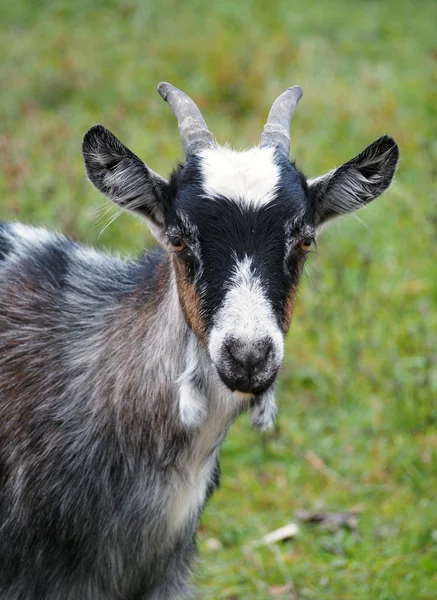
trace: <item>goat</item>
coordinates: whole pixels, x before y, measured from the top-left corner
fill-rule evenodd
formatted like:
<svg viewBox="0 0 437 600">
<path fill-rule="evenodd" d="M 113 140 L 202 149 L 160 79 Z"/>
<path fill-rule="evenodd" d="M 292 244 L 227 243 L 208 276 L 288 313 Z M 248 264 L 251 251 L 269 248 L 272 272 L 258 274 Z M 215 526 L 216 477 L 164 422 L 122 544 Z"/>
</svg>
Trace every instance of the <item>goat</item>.
<svg viewBox="0 0 437 600">
<path fill-rule="evenodd" d="M 135 260 L 121 260 L 87 248 L 58 234 L 16 223 L 1 223 L 0 233 L 0 597 L 5 600 L 155 600 L 183 598 L 190 594 L 190 568 L 195 552 L 195 532 L 203 508 L 219 482 L 219 449 L 230 426 L 240 413 L 248 409 L 253 425 L 262 429 L 272 426 L 276 412 L 273 387 L 283 358 L 283 338 L 290 325 L 299 277 L 307 254 L 321 226 L 330 219 L 357 209 L 379 196 L 391 183 L 398 160 L 398 148 L 392 137 L 382 136 L 352 160 L 316 179 L 308 180 L 289 159 L 291 118 L 302 93 L 300 86 L 287 89 L 273 104 L 258 147 L 241 152 L 217 145 L 195 103 L 176 87 L 161 82 L 158 91 L 170 105 L 178 121 L 186 161 L 167 180 L 157 175 L 105 128 L 97 124 L 86 133 L 82 146 L 87 175 L 96 188 L 119 206 L 145 217 L 161 248 Z"/>
</svg>

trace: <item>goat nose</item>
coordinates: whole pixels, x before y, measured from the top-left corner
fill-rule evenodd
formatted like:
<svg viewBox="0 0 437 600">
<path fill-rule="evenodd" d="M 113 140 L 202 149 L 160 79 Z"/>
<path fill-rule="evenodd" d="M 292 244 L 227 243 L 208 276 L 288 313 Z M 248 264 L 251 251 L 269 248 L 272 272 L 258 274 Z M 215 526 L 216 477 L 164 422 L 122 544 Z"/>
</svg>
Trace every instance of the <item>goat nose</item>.
<svg viewBox="0 0 437 600">
<path fill-rule="evenodd" d="M 225 350 L 228 354 L 228 358 L 234 363 L 240 373 L 245 375 L 248 380 L 257 374 L 262 373 L 266 366 L 273 349 L 273 343 L 271 339 L 267 337 L 250 345 L 243 344 L 237 339 L 229 339 L 225 345 Z"/>
<path fill-rule="evenodd" d="M 233 391 L 237 391 L 258 394 L 267 389 L 272 383 L 276 377 L 278 369 L 274 339 L 269 336 L 265 336 L 256 340 L 250 340 L 234 336 L 228 336 L 221 345 L 221 352 L 220 359 L 216 364 L 219 375 L 224 383 Z"/>
</svg>

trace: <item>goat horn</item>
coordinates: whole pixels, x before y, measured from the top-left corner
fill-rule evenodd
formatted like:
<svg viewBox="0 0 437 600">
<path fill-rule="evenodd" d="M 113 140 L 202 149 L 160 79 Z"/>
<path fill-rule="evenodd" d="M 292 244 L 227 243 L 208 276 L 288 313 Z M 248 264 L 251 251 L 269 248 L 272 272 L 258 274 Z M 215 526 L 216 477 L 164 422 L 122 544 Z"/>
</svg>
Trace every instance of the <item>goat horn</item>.
<svg viewBox="0 0 437 600">
<path fill-rule="evenodd" d="M 186 158 L 195 154 L 200 150 L 206 147 L 210 147 L 214 145 L 214 138 L 211 132 L 209 131 L 205 121 L 199 109 L 193 100 L 183 92 L 169 83 L 161 82 L 158 86 L 158 91 L 162 98 L 167 101 L 175 115 L 178 123 L 182 144 Z"/>
<path fill-rule="evenodd" d="M 290 125 L 296 106 L 302 95 L 304 90 L 299 86 L 294 86 L 289 88 L 278 97 L 273 104 L 268 116 L 267 122 L 261 135 L 261 147 L 274 147 L 278 149 L 280 153 L 285 154 L 288 158 L 290 150 Z"/>
</svg>

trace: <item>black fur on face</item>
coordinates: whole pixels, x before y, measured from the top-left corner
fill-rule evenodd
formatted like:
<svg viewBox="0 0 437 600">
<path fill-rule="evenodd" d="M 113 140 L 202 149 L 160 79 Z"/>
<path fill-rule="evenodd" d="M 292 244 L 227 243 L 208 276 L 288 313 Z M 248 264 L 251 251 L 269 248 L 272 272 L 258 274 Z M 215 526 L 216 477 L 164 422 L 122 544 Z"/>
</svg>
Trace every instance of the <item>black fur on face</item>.
<svg viewBox="0 0 437 600">
<path fill-rule="evenodd" d="M 263 291 L 271 304 L 279 327 L 283 321 L 287 295 L 296 281 L 306 254 L 299 247 L 299 243 L 306 239 L 312 239 L 315 234 L 313 209 L 309 201 L 305 176 L 292 164 L 277 155 L 280 177 L 274 193 L 276 199 L 260 207 L 252 207 L 249 203 L 220 196 L 207 197 L 204 189 L 199 157 L 192 157 L 186 165 L 180 167 L 173 173 L 171 181 L 176 197 L 173 208 L 165 225 L 169 242 L 182 239 L 188 250 L 176 256 L 184 265 L 188 279 L 193 283 L 199 296 L 202 314 L 207 330 L 213 326 L 214 316 L 232 282 L 233 269 L 238 262 L 250 257 L 254 271 L 263 283 Z"/>
</svg>

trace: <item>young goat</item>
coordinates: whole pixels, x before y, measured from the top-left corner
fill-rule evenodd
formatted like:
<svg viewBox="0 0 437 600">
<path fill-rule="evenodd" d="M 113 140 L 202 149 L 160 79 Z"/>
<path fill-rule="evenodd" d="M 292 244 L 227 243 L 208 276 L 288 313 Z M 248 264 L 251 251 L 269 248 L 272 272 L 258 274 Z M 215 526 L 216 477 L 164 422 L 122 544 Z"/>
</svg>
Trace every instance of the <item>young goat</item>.
<svg viewBox="0 0 437 600">
<path fill-rule="evenodd" d="M 157 88 L 177 116 L 186 162 L 172 173 L 169 182 L 156 174 L 101 125 L 93 126 L 84 137 L 83 152 L 88 178 L 105 195 L 120 206 L 144 216 L 162 248 L 135 261 L 124 261 L 101 254 L 47 231 L 12 223 L 0 225 L 0 599 L 5 600 L 165 600 L 187 596 L 190 564 L 195 551 L 195 532 L 202 509 L 219 481 L 219 451 L 228 428 L 242 411 L 249 409 L 254 426 L 267 429 L 275 418 L 274 383 L 283 358 L 283 338 L 290 325 L 296 289 L 305 258 L 320 226 L 328 220 L 359 208 L 380 195 L 390 184 L 397 165 L 399 148 L 389 136 L 381 137 L 348 163 L 315 180 L 307 180 L 289 159 L 291 117 L 302 93 L 299 87 L 290 88 L 274 102 L 259 146 L 240 153 L 216 144 L 193 100 L 164 82 Z"/>
</svg>

